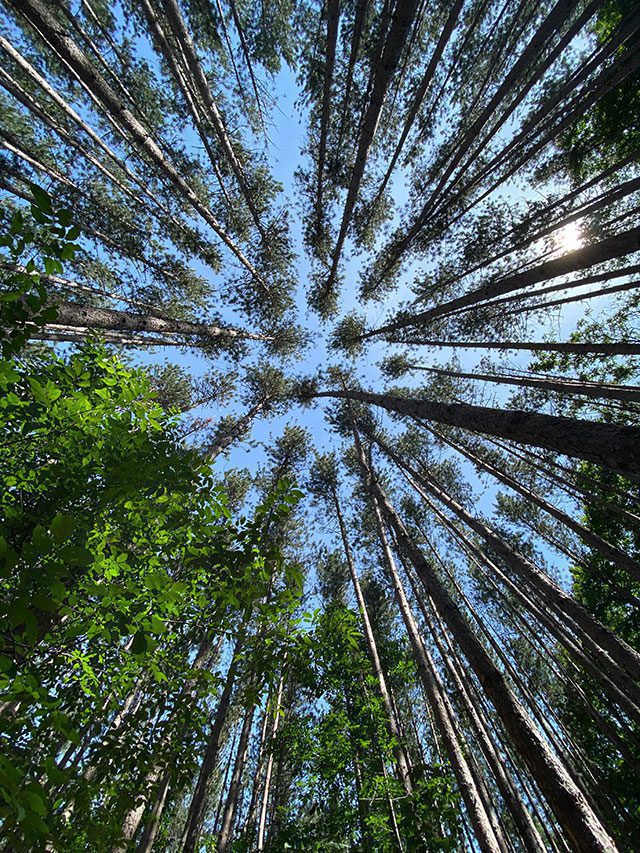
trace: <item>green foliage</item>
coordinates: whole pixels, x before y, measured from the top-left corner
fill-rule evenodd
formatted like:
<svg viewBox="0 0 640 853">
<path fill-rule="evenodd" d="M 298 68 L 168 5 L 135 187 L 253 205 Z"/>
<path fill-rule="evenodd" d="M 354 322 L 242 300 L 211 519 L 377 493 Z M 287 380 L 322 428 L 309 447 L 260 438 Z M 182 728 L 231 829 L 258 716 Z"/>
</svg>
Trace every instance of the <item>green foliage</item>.
<svg viewBox="0 0 640 853">
<path fill-rule="evenodd" d="M 72 260 L 79 246 L 75 242 L 80 233 L 79 228 L 72 224 L 73 212 L 67 208 L 56 209 L 50 195 L 37 184 L 31 183 L 32 202 L 28 213 L 18 209 L 3 212 L 2 221 L 10 221 L 6 233 L 0 235 L 0 245 L 7 253 L 0 285 L 0 346 L 3 357 L 8 358 L 21 350 L 34 330 L 54 321 L 56 317 L 55 307 L 47 304 L 47 291 L 41 274 L 51 275 L 63 273 L 63 261 Z M 30 257 L 22 264 L 23 257 L 29 253 Z"/>
<path fill-rule="evenodd" d="M 459 816 L 459 800 L 449 776 L 441 767 L 416 765 L 415 793 L 409 799 L 394 775 L 393 741 L 388 732 L 384 707 L 366 655 L 359 614 L 334 597 L 316 617 L 305 672 L 305 690 L 294 714 L 287 719 L 279 738 L 281 756 L 293 772 L 293 794 L 278 819 L 278 832 L 270 841 L 269 850 L 396 850 L 396 843 L 388 803 L 393 802 L 401 834 L 410 850 L 452 850 L 456 848 Z"/>
<path fill-rule="evenodd" d="M 146 684 L 145 716 L 168 690 L 178 701 L 192 673 L 192 644 L 232 629 L 282 570 L 282 559 L 267 530 L 274 517 L 285 517 L 299 498 L 285 481 L 279 482 L 251 518 L 234 525 L 210 470 L 180 444 L 177 424 L 154 400 L 146 374 L 127 367 L 100 346 L 87 345 L 69 357 L 2 363 L 0 475 L 0 611 L 4 747 L 0 777 L 2 827 L 13 849 L 31 848 L 50 838 L 67 849 L 85 849 L 89 831 L 95 848 L 105 849 L 117 840 L 124 812 L 141 785 L 146 763 L 131 746 L 138 722 L 135 717 L 118 737 L 109 736 L 109 721 L 139 684 Z M 298 605 L 300 579 L 292 567 L 269 612 L 282 614 Z M 193 704 L 183 718 L 182 740 L 202 737 L 203 712 Z M 176 753 L 176 776 L 192 770 L 192 753 L 182 753 L 179 733 L 175 733 L 171 747 Z M 64 751 L 89 748 L 92 771 L 61 759 Z M 197 677 L 197 693 L 205 697 L 217 689 L 217 678 L 204 671 Z M 263 672 L 273 670 L 278 642 L 266 658 L 261 650 Z M 96 805 L 106 797 L 106 805 L 96 813 Z"/>
<path fill-rule="evenodd" d="M 561 146 L 567 153 L 570 173 L 579 181 L 622 159 L 638 149 L 640 137 L 637 118 L 640 111 L 640 73 L 636 70 L 603 95 L 561 138 Z M 605 43 L 622 21 L 636 11 L 637 5 L 633 0 L 609 0 L 599 8 L 594 29 L 597 39 L 601 44 Z M 625 56 L 638 47 L 632 38 L 616 52 L 615 57 Z"/>
<path fill-rule="evenodd" d="M 337 325 L 332 335 L 331 344 L 332 348 L 343 351 L 346 355 L 352 358 L 361 353 L 363 346 L 362 337 L 366 329 L 364 319 L 358 315 L 354 313 L 346 315 Z"/>
</svg>

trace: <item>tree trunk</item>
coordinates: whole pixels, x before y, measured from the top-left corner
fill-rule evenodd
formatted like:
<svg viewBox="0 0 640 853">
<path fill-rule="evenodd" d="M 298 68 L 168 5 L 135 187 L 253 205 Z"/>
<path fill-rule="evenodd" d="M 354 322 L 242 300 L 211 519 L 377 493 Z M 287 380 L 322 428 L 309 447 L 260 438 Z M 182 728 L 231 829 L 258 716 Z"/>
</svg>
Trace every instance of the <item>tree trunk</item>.
<svg viewBox="0 0 640 853">
<path fill-rule="evenodd" d="M 284 671 L 280 676 L 274 712 L 274 716 L 270 739 L 269 752 L 266 769 L 263 789 L 258 827 L 257 845 L 256 850 L 260 853 L 265 849 L 266 832 L 267 812 L 270 793 L 274 756 L 273 747 L 279 727 L 280 719 L 280 711 L 284 686 Z"/>
<path fill-rule="evenodd" d="M 225 853 L 232 837 L 234 821 L 241 787 L 242 777 L 247 757 L 248 747 L 253 720 L 255 705 L 245 710 L 243 723 L 237 748 L 235 762 L 222 820 L 217 849 L 217 853 Z"/>
<path fill-rule="evenodd" d="M 497 107 L 506 96 L 513 93 L 517 84 L 531 68 L 534 60 L 538 58 L 544 47 L 566 20 L 576 5 L 574 0 L 558 0 L 529 42 L 480 115 L 469 126 L 455 149 L 455 155 L 444 170 L 438 183 L 427 199 L 413 225 L 403 233 L 402 237 L 393 243 L 382 276 L 392 267 L 415 239 L 426 222 L 435 204 L 436 199 L 440 196 L 449 178 L 466 155 L 486 124 L 495 113 Z M 534 65 L 536 71 L 520 90 L 518 97 L 521 100 L 539 79 L 541 69 Z M 546 70 L 546 65 L 542 64 L 542 69 Z"/>
<path fill-rule="evenodd" d="M 40 0 L 9 0 L 10 4 L 35 27 L 103 107 L 108 115 L 115 119 L 129 132 L 139 148 L 146 153 L 159 170 L 176 188 L 219 237 L 245 268 L 249 271 L 256 282 L 268 292 L 268 288 L 257 271 L 231 239 L 211 212 L 200 200 L 191 187 L 187 184 L 174 164 L 168 159 L 143 125 L 120 101 L 118 97 L 69 36 L 60 23 Z"/>
<path fill-rule="evenodd" d="M 396 143 L 394 151 L 372 206 L 381 197 L 385 190 L 400 156 L 401 152 L 421 107 L 439 62 L 458 21 L 465 0 L 454 0 L 448 17 L 429 62 L 415 93 L 405 119 L 402 131 Z"/>
<path fill-rule="evenodd" d="M 485 301 L 556 277 L 580 270 L 639 251 L 640 247 L 640 225 L 623 232 L 570 252 L 525 271 L 493 281 L 461 296 L 439 304 L 429 309 L 392 322 L 376 330 L 376 334 L 387 334 L 408 327 L 423 326 L 429 321 L 441 316 L 451 314 L 459 309 Z"/>
<path fill-rule="evenodd" d="M 216 444 L 212 447 L 207 449 L 206 457 L 209 462 L 212 462 L 232 444 L 236 440 L 244 433 L 254 419 L 265 407 L 268 404 L 269 398 L 264 398 L 251 407 L 239 420 L 231 431 L 226 435 L 218 440 Z"/>
<path fill-rule="evenodd" d="M 325 167 L 327 140 L 331 102 L 331 92 L 336 50 L 340 11 L 340 0 L 327 0 L 325 6 L 327 10 L 327 28 L 322 101 L 320 119 L 320 136 L 318 148 L 317 177 L 315 208 L 315 214 L 318 224 L 322 222 L 324 216 L 323 203 L 323 180 Z"/>
<path fill-rule="evenodd" d="M 640 564 L 623 551 L 605 540 L 525 486 L 515 479 L 479 457 L 463 446 L 452 441 L 437 431 L 433 430 L 433 434 L 470 460 L 476 467 L 486 471 L 496 479 L 520 494 L 527 500 L 540 508 L 574 532 L 591 548 L 627 572 L 635 581 L 640 581 Z"/>
<path fill-rule="evenodd" d="M 398 779 L 402 784 L 407 796 L 411 796 L 413 789 L 409 763 L 399 728 L 397 719 L 378 652 L 376 641 L 373 632 L 357 572 L 353 559 L 337 491 L 333 488 L 333 498 L 345 554 L 362 622 L 369 657 L 378 682 L 379 690 L 385 709 L 388 731 L 394 743 L 394 752 L 396 763 Z"/>
<path fill-rule="evenodd" d="M 231 702 L 232 693 L 238 669 L 238 656 L 244 643 L 246 629 L 244 626 L 237 638 L 223 689 L 221 693 L 197 780 L 193 793 L 187 817 L 182 833 L 180 844 L 183 853 L 194 853 L 201 827 L 206 805 L 206 794 L 208 784 L 217 762 L 221 736 Z"/>
<path fill-rule="evenodd" d="M 465 670 L 460 664 L 443 625 L 436 614 L 437 623 L 433 622 L 425 604 L 415 585 L 411 572 L 407 570 L 407 575 L 414 591 L 414 595 L 438 650 L 458 691 L 462 706 L 470 721 L 473 730 L 503 798 L 511 814 L 529 853 L 544 853 L 546 848 L 528 811 L 491 738 L 486 721 L 482 719 L 480 709 L 475 706 L 466 683 L 467 677 Z M 441 636 L 447 641 L 447 649 L 442 645 Z"/>
<path fill-rule="evenodd" d="M 326 292 L 331 292 L 334 287 L 340 258 L 361 184 L 367 160 L 378 124 L 391 78 L 397 66 L 410 29 L 414 20 L 419 0 L 398 0 L 380 61 L 374 67 L 372 93 L 363 120 L 353 171 L 351 177 L 337 241 L 334 251 L 330 270 L 325 286 Z"/>
<path fill-rule="evenodd" d="M 596 382 L 584 381 L 568 377 L 557 377 L 543 378 L 527 374 L 516 375 L 463 372 L 444 369 L 424 367 L 416 364 L 411 364 L 409 369 L 450 377 L 482 381 L 556 392 L 569 395 L 580 395 L 595 399 L 604 399 L 640 402 L 640 386 L 613 385 Z"/>
<path fill-rule="evenodd" d="M 399 343 L 412 346 L 418 345 L 422 346 L 476 349 L 525 350 L 536 352 L 558 352 L 566 354 L 609 356 L 632 355 L 640 355 L 640 341 L 629 341 L 612 343 L 552 342 L 493 341 L 427 340 L 423 339 L 409 340 L 386 338 L 389 343 Z M 377 330 L 364 334 L 363 339 L 378 334 Z"/>
<path fill-rule="evenodd" d="M 472 530 L 483 539 L 496 554 L 523 580 L 536 590 L 546 607 L 551 607 L 572 628 L 609 680 L 615 684 L 623 694 L 629 698 L 629 709 L 640 722 L 640 690 L 636 683 L 640 678 L 640 654 L 600 623 L 584 608 L 534 565 L 504 542 L 492 529 L 469 513 L 430 477 L 419 472 L 399 458 L 385 442 L 373 436 L 374 440 L 386 454 L 420 486 L 446 506 Z"/>
<path fill-rule="evenodd" d="M 577 853 L 610 853 L 617 848 L 567 771 L 550 749 L 512 692 L 504 676 L 470 628 L 448 591 L 421 552 L 411 540 L 402 522 L 367 464 L 361 449 L 360 457 L 367 489 L 379 505 L 382 513 L 395 533 L 400 551 L 414 567 L 427 593 L 431 595 L 437 610 L 474 671 L 513 741 Z"/>
<path fill-rule="evenodd" d="M 411 644 L 418 671 L 455 775 L 479 844 L 482 850 L 497 853 L 502 849 L 490 816 L 486 809 L 485 802 L 459 742 L 459 737 L 455 723 L 456 718 L 446 696 L 434 663 L 420 636 L 417 625 L 395 566 L 393 558 L 386 536 L 378 504 L 374 499 L 373 507 L 375 512 L 378 532 L 385 560 L 385 564 L 393 584 L 397 601 Z"/>
<path fill-rule="evenodd" d="M 196 89 L 207 111 L 207 115 L 230 164 L 236 178 L 239 187 L 256 226 L 262 237 L 266 238 L 250 189 L 247 184 L 240 162 L 234 150 L 220 113 L 210 90 L 207 80 L 197 56 L 195 48 L 176 0 L 162 0 L 162 5 L 173 33 L 182 51 L 195 84 Z"/>
<path fill-rule="evenodd" d="M 405 398 L 387 394 L 378 394 L 354 390 L 335 390 L 314 393 L 313 397 L 333 397 L 372 404 L 417 420 L 426 419 L 553 450 L 561 454 L 590 461 L 636 480 L 640 478 L 640 427 L 595 422 L 514 410 L 504 410 L 461 403 L 443 403 L 428 399 Z"/>
<path fill-rule="evenodd" d="M 72 302 L 60 302 L 55 304 L 57 315 L 54 327 L 59 324 L 78 328 L 104 329 L 110 331 L 143 332 L 177 334 L 188 337 L 196 336 L 204 341 L 217 342 L 226 340 L 270 340 L 268 336 L 236 329 L 183 320 L 178 320 L 151 314 L 135 314 L 115 309 L 90 306 Z"/>
</svg>

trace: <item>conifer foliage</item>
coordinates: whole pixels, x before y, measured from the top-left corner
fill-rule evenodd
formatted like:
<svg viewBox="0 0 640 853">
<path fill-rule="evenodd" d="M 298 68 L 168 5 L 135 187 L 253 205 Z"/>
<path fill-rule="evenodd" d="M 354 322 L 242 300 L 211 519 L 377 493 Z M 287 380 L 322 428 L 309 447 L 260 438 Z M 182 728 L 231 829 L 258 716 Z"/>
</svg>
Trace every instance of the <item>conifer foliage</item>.
<svg viewBox="0 0 640 853">
<path fill-rule="evenodd" d="M 638 322 L 640 271 L 640 11 L 635 0 L 104 0 L 1 0 L 0 59 L 0 849 L 10 851 L 363 851 L 604 852 L 636 850 L 640 831 L 640 337 Z M 297 160 L 284 165 L 279 152 L 290 143 L 292 117 L 299 123 Z"/>
</svg>

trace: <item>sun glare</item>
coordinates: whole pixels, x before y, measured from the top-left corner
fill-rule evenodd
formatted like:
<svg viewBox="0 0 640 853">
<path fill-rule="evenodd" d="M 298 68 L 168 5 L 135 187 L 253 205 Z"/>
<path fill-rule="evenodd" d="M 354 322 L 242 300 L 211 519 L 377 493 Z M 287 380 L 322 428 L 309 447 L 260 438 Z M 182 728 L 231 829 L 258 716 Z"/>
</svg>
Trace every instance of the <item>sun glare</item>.
<svg viewBox="0 0 640 853">
<path fill-rule="evenodd" d="M 568 224 L 557 233 L 556 240 L 558 248 L 564 252 L 569 252 L 581 248 L 584 242 L 580 227 L 577 223 L 573 222 Z"/>
</svg>

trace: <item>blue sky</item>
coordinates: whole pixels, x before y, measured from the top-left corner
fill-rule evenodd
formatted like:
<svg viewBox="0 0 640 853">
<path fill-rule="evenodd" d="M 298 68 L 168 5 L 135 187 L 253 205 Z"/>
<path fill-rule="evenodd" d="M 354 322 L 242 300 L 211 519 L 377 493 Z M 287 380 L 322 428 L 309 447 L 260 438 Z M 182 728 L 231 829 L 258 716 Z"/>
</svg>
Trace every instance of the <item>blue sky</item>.
<svg viewBox="0 0 640 853">
<path fill-rule="evenodd" d="M 298 373 L 311 373 L 341 359 L 326 346 L 334 322 L 324 324 L 308 308 L 305 293 L 310 267 L 302 242 L 302 224 L 303 212 L 296 189 L 294 175 L 302 160 L 301 152 L 305 137 L 305 119 L 296 106 L 298 91 L 293 71 L 285 67 L 278 76 L 274 86 L 277 108 L 271 111 L 269 134 L 271 144 L 265 152 L 274 176 L 284 187 L 283 199 L 290 214 L 292 240 L 297 256 L 295 267 L 297 276 L 296 302 L 298 321 L 310 331 L 310 344 L 299 360 L 289 361 L 288 368 Z M 293 407 L 282 416 L 255 419 L 249 441 L 235 443 L 227 454 L 216 461 L 216 470 L 223 471 L 237 467 L 255 470 L 264 460 L 264 446 L 270 446 L 288 422 L 308 429 L 314 449 L 323 450 L 335 447 L 336 440 L 322 415 L 327 402 L 309 408 Z M 411 272 L 421 268 L 414 262 L 405 274 L 399 288 L 383 303 L 359 304 L 358 297 L 360 258 L 350 258 L 347 244 L 344 268 L 344 282 L 340 304 L 340 314 L 356 309 L 367 315 L 368 325 L 374 326 L 383 321 L 393 306 L 410 296 Z M 371 390 L 382 390 L 384 380 L 376 365 L 384 356 L 401 349 L 373 340 L 363 356 L 352 363 L 354 377 Z M 478 478 L 472 465 L 465 460 L 460 460 L 463 473 L 477 496 L 476 512 L 490 514 L 498 488 L 491 480 Z M 209 362 L 194 351 L 160 350 L 143 357 L 144 361 L 174 360 L 199 374 L 211 366 Z M 499 192 L 517 206 L 534 194 L 523 181 L 515 181 Z M 215 405 L 199 411 L 202 416 L 215 418 L 230 412 L 242 415 L 245 406 L 233 402 L 224 408 Z M 402 209 L 407 198 L 403 173 L 398 170 L 392 185 L 397 212 Z M 455 352 L 464 368 L 473 368 L 485 352 L 472 350 Z M 495 384 L 487 387 L 487 404 L 504 402 L 510 392 Z M 427 364 L 444 364 L 451 356 L 451 351 L 429 351 Z M 566 577 L 566 562 L 545 548 L 544 553 L 560 573 Z M 569 320 L 563 320 L 563 332 L 573 327 L 582 306 L 576 305 Z M 510 354 L 509 363 L 525 365 L 530 360 L 527 353 Z M 318 532 L 318 543 L 327 541 L 326 531 Z M 351 484 L 344 484 L 350 492 Z"/>
</svg>

